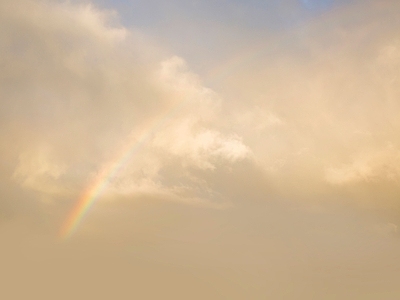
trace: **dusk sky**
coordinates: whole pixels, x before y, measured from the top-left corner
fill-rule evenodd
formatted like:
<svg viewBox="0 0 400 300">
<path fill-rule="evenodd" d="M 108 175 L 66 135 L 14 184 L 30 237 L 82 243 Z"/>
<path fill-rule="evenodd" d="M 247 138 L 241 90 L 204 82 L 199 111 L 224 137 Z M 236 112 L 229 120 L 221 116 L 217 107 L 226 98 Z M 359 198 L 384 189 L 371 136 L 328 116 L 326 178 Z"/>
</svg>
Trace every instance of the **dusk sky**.
<svg viewBox="0 0 400 300">
<path fill-rule="evenodd" d="M 246 299 L 308 300 L 313 299 L 400 300 L 400 2 L 393 0 L 203 0 L 59 0 L 0 0 L 0 299 L 101 299 Z"/>
</svg>

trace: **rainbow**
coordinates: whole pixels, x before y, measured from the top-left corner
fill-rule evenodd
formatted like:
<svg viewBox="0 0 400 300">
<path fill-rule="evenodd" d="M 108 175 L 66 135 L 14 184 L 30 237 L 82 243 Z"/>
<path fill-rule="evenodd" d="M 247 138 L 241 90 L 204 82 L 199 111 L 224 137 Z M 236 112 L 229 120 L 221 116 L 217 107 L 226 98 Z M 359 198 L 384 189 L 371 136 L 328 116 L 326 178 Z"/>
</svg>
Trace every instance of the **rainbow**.
<svg viewBox="0 0 400 300">
<path fill-rule="evenodd" d="M 65 240 L 72 236 L 77 229 L 80 223 L 95 202 L 104 192 L 115 177 L 128 162 L 135 153 L 152 137 L 154 133 L 160 130 L 164 126 L 166 122 L 181 110 L 187 103 L 187 101 L 182 101 L 176 105 L 160 118 L 156 118 L 157 121 L 153 122 L 154 126 L 149 126 L 151 129 L 144 134 L 138 139 L 132 141 L 122 148 L 113 160 L 112 160 L 101 169 L 82 194 L 73 208 L 62 225 L 58 235 L 61 240 Z"/>
<path fill-rule="evenodd" d="M 121 169 L 125 165 L 136 150 L 145 142 L 146 136 L 144 136 L 137 142 L 128 147 L 115 159 L 108 163 L 95 177 L 81 196 L 63 224 L 59 233 L 59 237 L 64 240 L 70 237 L 76 230 L 79 224 L 96 200 L 107 188 L 112 180 Z"/>
<path fill-rule="evenodd" d="M 119 172 L 129 161 L 136 152 L 151 138 L 154 133 L 158 131 L 175 115 L 186 105 L 190 102 L 188 98 L 176 104 L 159 118 L 155 118 L 149 130 L 138 139 L 134 140 L 122 149 L 95 177 L 84 191 L 62 225 L 58 235 L 60 240 L 65 240 L 72 236 L 81 222 L 95 202 L 103 193 L 108 187 L 112 181 Z M 227 70 L 237 65 L 244 61 L 243 56 L 245 58 L 254 56 L 254 53 L 259 53 L 258 49 L 253 49 L 247 51 L 242 55 L 233 57 L 226 63 L 213 69 L 206 77 L 209 78 L 219 79 L 225 77 Z"/>
</svg>

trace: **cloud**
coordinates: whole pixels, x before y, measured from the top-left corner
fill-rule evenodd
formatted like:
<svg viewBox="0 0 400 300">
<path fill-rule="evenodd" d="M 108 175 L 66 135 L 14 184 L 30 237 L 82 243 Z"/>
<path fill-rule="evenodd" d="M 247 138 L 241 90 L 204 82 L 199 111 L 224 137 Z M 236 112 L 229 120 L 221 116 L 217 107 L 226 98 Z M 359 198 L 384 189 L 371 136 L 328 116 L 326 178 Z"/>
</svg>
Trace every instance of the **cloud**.
<svg viewBox="0 0 400 300">
<path fill-rule="evenodd" d="M 51 183 L 51 181 L 57 181 L 60 177 L 60 176 L 66 172 L 66 166 L 58 164 L 52 159 L 51 154 L 48 149 L 44 148 L 40 149 L 30 149 L 30 152 L 21 153 L 19 157 L 19 162 L 12 177 L 21 183 L 23 187 L 35 190 L 39 192 L 50 194 L 55 193 L 57 184 Z"/>
<path fill-rule="evenodd" d="M 398 73 L 399 37 L 395 29 L 398 24 L 395 17 L 399 10 L 399 5 L 389 1 L 382 4 L 357 2 L 325 13 L 323 17 L 310 20 L 302 26 L 270 38 L 269 43 L 255 42 L 256 50 L 236 61 L 234 72 L 224 79 L 220 88 L 222 96 L 228 100 L 223 109 L 234 112 L 236 119 L 230 119 L 232 126 L 240 135 L 266 173 L 267 182 L 282 197 L 305 203 L 309 200 L 316 201 L 348 201 L 352 203 L 372 202 L 374 209 L 386 207 L 390 203 L 391 209 L 398 209 L 399 205 L 394 196 L 398 191 L 398 152 L 400 148 L 399 131 L 399 109 L 400 85 Z"/>
<path fill-rule="evenodd" d="M 111 184 L 109 191 L 113 195 L 143 193 L 172 197 L 186 202 L 213 201 L 194 194 L 196 180 L 190 168 L 213 169 L 222 161 L 233 164 L 237 161 L 248 158 L 251 152 L 239 135 L 217 124 L 220 116 L 220 98 L 215 92 L 203 86 L 199 77 L 190 71 L 184 60 L 177 56 L 167 57 L 144 40 L 139 33 L 120 26 L 112 13 L 100 10 L 91 5 L 24 0 L 9 4 L 5 1 L 1 2 L 1 37 L 4 43 L 1 49 L 1 64 L 4 68 L 0 84 L 2 89 L 2 128 L 0 137 L 4 158 L 14 163 L 10 168 L 10 177 L 24 188 L 38 192 L 40 198 L 70 198 L 80 193 L 90 179 L 106 165 L 116 164 L 133 149 L 126 149 L 127 144 L 137 149 Z M 169 178 L 165 170 L 173 163 L 192 180 L 184 185 L 162 178 Z"/>
<path fill-rule="evenodd" d="M 396 150 L 393 146 L 389 145 L 383 149 L 360 154 L 350 165 L 345 165 L 341 167 L 327 169 L 326 178 L 328 182 L 334 185 L 343 185 L 360 182 L 366 182 L 382 180 L 393 181 L 398 181 L 400 173 L 400 151 Z"/>
<path fill-rule="evenodd" d="M 388 6 L 364 5 L 364 13 L 370 15 L 369 21 L 357 19 L 347 23 L 347 11 L 327 11 L 327 18 L 319 19 L 274 38 L 274 47 L 281 49 L 278 53 L 267 45 L 260 43 L 262 51 L 241 66 L 236 64 L 235 73 L 221 81 L 218 93 L 205 86 L 201 77 L 193 72 L 183 58 L 168 53 L 138 30 L 125 28 L 119 24 L 115 13 L 98 9 L 92 5 L 23 0 L 8 4 L 2 1 L 1 36 L 5 42 L 0 49 L 3 72 L 0 82 L 2 103 L 0 141 L 3 160 L 8 162 L 6 174 L 22 187 L 39 193 L 39 198 L 75 199 L 104 166 L 122 164 L 122 158 L 130 153 L 117 174 L 111 181 L 106 199 L 144 194 L 196 203 L 235 202 L 237 197 L 226 188 L 227 184 L 235 186 L 236 195 L 248 195 L 242 199 L 288 198 L 295 201 L 335 199 L 342 188 L 362 190 L 374 181 L 391 188 L 381 196 L 393 199 L 397 174 L 397 159 L 400 142 L 396 133 L 399 128 L 397 99 L 400 94 L 397 70 L 399 47 L 398 36 L 389 29 L 389 22 L 375 22 Z M 346 197 L 359 203 L 361 195 L 350 192 Z M 252 185 L 245 179 L 256 177 Z M 294 47 L 285 47 L 289 41 Z"/>
<path fill-rule="evenodd" d="M 333 297 L 346 299 L 376 297 L 386 299 L 398 294 L 399 246 L 398 237 L 400 144 L 398 55 L 400 50 L 397 30 L 399 6 L 392 1 L 355 1 L 345 10 L 333 10 L 299 28 L 274 33 L 269 31 L 259 40 L 255 34 L 225 46 L 236 57 L 234 68 L 223 64 L 230 73 L 209 88 L 202 77 L 193 71 L 191 61 L 169 52 L 141 30 L 121 26 L 115 13 L 97 8 L 93 5 L 38 0 L 0 1 L 0 209 L 0 222 L 2 281 L 5 288 L 0 291 L 0 298 L 11 299 L 115 298 L 116 292 L 121 298 L 228 299 L 307 299 Z M 54 237 L 75 203 L 104 169 L 115 176 L 101 178 L 107 187 L 72 237 L 64 243 L 54 243 Z M 300 1 L 281 1 L 278 10 L 268 10 L 269 14 L 284 10 L 288 17 Z M 242 59 L 240 50 L 253 38 L 259 50 Z M 205 37 L 200 43 L 209 46 Z"/>
</svg>

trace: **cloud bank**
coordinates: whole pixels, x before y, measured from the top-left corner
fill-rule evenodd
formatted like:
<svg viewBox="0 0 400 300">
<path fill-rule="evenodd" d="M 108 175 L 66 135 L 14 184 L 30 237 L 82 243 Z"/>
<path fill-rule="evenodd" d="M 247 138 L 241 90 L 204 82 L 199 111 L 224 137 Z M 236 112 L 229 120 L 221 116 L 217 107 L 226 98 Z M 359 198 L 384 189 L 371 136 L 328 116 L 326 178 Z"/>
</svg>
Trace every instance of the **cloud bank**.
<svg viewBox="0 0 400 300">
<path fill-rule="evenodd" d="M 9 162 L 8 175 L 24 188 L 38 192 L 38 197 L 45 199 L 71 197 L 79 193 L 101 167 L 114 159 L 116 164 L 126 153 L 119 153 L 129 143 L 138 148 L 111 185 L 109 192 L 129 194 L 134 197 L 135 193 L 166 194 L 173 198 L 179 196 L 180 190 L 185 191 L 186 198 L 196 197 L 191 194 L 196 187 L 196 180 L 189 168 L 214 169 L 216 165 L 223 162 L 232 163 L 249 157 L 251 151 L 236 133 L 215 123 L 220 117 L 220 99 L 215 93 L 201 84 L 201 80 L 189 71 L 184 60 L 176 56 L 168 57 L 158 52 L 138 34 L 118 26 L 114 14 L 86 5 L 40 1 L 18 1 L 11 4 L 3 1 L 1 5 L 1 37 L 4 42 L 1 51 L 1 63 L 4 70 L 1 81 L 2 121 L 1 139 L 3 159 Z M 180 178 L 172 182 L 166 169 L 173 164 L 180 169 L 180 177 L 192 178 L 189 183 L 182 183 Z M 205 195 L 203 201 L 213 201 Z"/>
<path fill-rule="evenodd" d="M 222 80 L 218 93 L 204 86 L 202 79 L 190 70 L 183 58 L 167 54 L 141 32 L 119 26 L 115 13 L 96 8 L 92 5 L 27 0 L 10 3 L 1 1 L 1 64 L 3 70 L 1 80 L 1 125 L 0 138 L 4 176 L 22 189 L 34 191 L 38 199 L 52 201 L 75 198 L 106 164 L 118 164 L 126 152 L 133 152 L 111 183 L 105 196 L 109 199 L 117 197 L 130 198 L 144 194 L 187 202 L 207 204 L 245 202 L 253 199 L 283 199 L 297 202 L 346 201 L 393 209 L 398 207 L 397 199 L 399 170 L 398 114 L 400 49 L 398 35 L 390 29 L 394 19 L 378 23 L 381 14 L 396 6 L 389 3 L 364 5 L 362 15 L 370 15 L 367 23 L 361 18 L 349 21 L 349 10 L 328 12 L 326 18 L 293 30 L 274 40 L 275 46 L 260 44 L 262 50 L 243 60 L 232 74 Z M 240 187 L 235 196 L 224 187 L 233 185 Z M 294 46 L 290 49 L 283 46 L 291 41 Z M 283 50 L 276 55 L 274 48 Z"/>
</svg>

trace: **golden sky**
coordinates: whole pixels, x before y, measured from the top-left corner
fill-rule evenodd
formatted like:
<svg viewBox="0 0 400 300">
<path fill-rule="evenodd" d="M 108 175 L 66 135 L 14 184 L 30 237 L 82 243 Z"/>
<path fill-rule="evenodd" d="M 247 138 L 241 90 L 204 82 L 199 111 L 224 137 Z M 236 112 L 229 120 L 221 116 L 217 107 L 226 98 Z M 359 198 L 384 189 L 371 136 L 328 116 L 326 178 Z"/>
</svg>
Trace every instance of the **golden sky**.
<svg viewBox="0 0 400 300">
<path fill-rule="evenodd" d="M 393 0 L 372 1 L 366 0 L 205 1 L 170 0 L 99 1 L 0 0 L 0 299 L 352 299 L 400 299 L 400 242 L 399 238 L 400 190 L 400 2 Z"/>
</svg>

